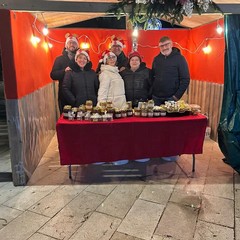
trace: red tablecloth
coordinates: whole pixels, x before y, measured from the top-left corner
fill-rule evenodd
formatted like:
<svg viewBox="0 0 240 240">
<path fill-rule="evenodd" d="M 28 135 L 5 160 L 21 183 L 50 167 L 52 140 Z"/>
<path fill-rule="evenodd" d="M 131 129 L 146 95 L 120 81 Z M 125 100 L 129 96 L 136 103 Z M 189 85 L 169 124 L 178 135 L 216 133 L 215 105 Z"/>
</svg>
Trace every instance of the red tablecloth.
<svg viewBox="0 0 240 240">
<path fill-rule="evenodd" d="M 144 118 L 136 117 L 124 118 L 107 122 L 71 121 L 60 118 L 57 123 L 57 134 L 59 146 L 60 160 L 62 165 L 84 164 L 96 162 L 107 162 L 125 159 L 137 159 L 149 157 L 156 157 L 169 156 L 183 154 L 198 154 L 202 153 L 203 144 L 207 122 L 206 116 L 201 115 L 195 116 L 168 117 L 150 118 Z"/>
</svg>

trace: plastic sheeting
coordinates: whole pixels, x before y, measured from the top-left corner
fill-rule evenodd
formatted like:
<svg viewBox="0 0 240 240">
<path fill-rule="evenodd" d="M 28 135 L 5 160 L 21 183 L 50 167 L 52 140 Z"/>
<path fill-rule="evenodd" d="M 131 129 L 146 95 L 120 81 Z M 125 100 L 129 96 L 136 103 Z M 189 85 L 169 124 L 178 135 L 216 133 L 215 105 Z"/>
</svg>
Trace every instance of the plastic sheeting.
<svg viewBox="0 0 240 240">
<path fill-rule="evenodd" d="M 225 157 L 224 161 L 228 164 L 240 174 L 240 43 L 239 45 L 240 37 L 240 15 L 225 15 L 225 39 L 226 43 L 225 64 L 225 74 L 224 93 L 223 100 L 222 109 L 219 126 L 218 127 L 218 138 L 219 146 Z"/>
<path fill-rule="evenodd" d="M 14 185 L 25 185 L 39 163 L 49 144 L 55 132 L 56 118 L 56 114 L 54 94 L 54 84 L 49 84 L 44 87 L 20 99 L 12 100 L 6 100 L 8 122 L 9 136 L 10 150 L 13 180 Z"/>
</svg>

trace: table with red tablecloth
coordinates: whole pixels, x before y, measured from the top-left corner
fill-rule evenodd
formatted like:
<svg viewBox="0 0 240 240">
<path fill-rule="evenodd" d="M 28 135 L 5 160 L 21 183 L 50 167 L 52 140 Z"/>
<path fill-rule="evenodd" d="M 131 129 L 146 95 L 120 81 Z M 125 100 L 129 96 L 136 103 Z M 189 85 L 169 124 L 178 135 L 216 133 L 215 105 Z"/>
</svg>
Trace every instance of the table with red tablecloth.
<svg viewBox="0 0 240 240">
<path fill-rule="evenodd" d="M 57 135 L 59 147 L 60 161 L 62 165 L 87 164 L 97 162 L 112 162 L 118 160 L 128 159 L 129 160 L 147 158 L 153 158 L 185 154 L 201 154 L 203 149 L 203 145 L 207 123 L 207 118 L 200 114 L 195 116 L 194 115 L 174 117 L 162 117 L 154 118 L 132 117 L 117 119 L 107 122 L 96 122 L 71 120 L 67 120 L 62 117 L 57 121 Z"/>
</svg>

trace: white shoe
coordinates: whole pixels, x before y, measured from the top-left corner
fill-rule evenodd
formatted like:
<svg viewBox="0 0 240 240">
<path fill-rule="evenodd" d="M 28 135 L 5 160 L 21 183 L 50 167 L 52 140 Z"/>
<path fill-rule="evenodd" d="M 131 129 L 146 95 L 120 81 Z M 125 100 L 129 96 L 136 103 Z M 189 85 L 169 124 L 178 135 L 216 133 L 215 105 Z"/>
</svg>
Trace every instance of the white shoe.
<svg viewBox="0 0 240 240">
<path fill-rule="evenodd" d="M 126 160 L 121 160 L 113 162 L 114 165 L 123 165 L 128 163 L 130 161 Z"/>
<path fill-rule="evenodd" d="M 162 157 L 160 158 L 163 159 L 165 161 L 170 161 L 168 162 L 172 161 L 173 162 L 178 160 L 179 156 L 177 154 L 176 156 Z"/>
<path fill-rule="evenodd" d="M 150 158 L 145 158 L 143 159 L 139 159 L 133 161 L 140 162 L 146 162 L 150 160 Z"/>
</svg>

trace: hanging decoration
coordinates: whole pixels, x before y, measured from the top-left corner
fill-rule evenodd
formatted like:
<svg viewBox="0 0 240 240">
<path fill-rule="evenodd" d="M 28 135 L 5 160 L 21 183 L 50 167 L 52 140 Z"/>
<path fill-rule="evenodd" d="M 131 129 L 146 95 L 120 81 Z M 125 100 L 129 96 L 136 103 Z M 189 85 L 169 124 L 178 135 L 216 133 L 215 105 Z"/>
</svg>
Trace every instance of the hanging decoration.
<svg viewBox="0 0 240 240">
<path fill-rule="evenodd" d="M 144 23 L 144 29 L 146 29 L 150 19 L 150 21 L 155 18 L 160 19 L 162 18 L 170 22 L 171 24 L 180 23 L 183 21 L 184 16 L 192 17 L 193 11 L 200 15 L 208 11 L 209 10 L 222 13 L 222 12 L 218 5 L 211 0 L 119 0 L 119 3 L 112 6 L 112 8 L 107 12 L 115 14 L 119 18 L 123 15 L 128 15 L 130 21 L 134 26 L 140 23 Z"/>
</svg>

